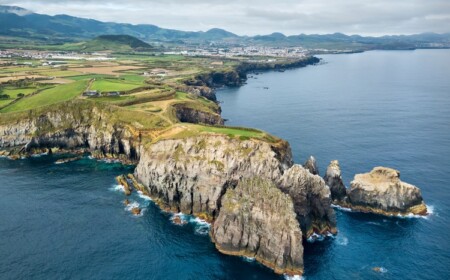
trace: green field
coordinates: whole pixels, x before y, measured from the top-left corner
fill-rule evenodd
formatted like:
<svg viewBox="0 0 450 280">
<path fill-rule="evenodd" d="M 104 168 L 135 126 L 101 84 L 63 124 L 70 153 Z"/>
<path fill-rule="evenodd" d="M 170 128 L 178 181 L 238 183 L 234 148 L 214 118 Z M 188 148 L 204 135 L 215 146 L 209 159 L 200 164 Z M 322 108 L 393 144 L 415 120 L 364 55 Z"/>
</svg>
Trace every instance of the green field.
<svg viewBox="0 0 450 280">
<path fill-rule="evenodd" d="M 2 94 L 7 94 L 9 95 L 11 99 L 13 99 L 17 98 L 18 94 L 22 93 L 26 95 L 30 94 L 36 91 L 38 89 L 35 87 L 32 87 L 28 88 L 4 88 Z"/>
<path fill-rule="evenodd" d="M 10 112 L 27 110 L 43 106 L 54 104 L 60 102 L 69 100 L 74 98 L 82 94 L 82 92 L 87 88 L 88 81 L 80 81 L 72 83 L 63 85 L 47 89 L 35 95 L 28 97 L 22 99 L 12 105 L 8 106 L 1 110 L 2 113 Z"/>
<path fill-rule="evenodd" d="M 129 83 L 125 81 L 119 80 L 102 79 L 100 80 L 95 80 L 90 89 L 93 90 L 97 90 L 101 92 L 118 91 L 128 91 L 139 87 L 141 85 L 134 83 Z"/>
</svg>

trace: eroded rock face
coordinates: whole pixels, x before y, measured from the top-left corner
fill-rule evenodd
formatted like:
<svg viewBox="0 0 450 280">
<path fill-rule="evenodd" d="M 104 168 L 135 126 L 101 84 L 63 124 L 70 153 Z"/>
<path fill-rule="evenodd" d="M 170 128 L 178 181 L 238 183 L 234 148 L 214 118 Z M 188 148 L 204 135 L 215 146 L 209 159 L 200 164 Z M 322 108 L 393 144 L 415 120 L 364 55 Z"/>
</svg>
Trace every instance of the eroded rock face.
<svg viewBox="0 0 450 280">
<path fill-rule="evenodd" d="M 37 117 L 25 118 L 15 123 L 6 124 L 0 125 L 0 149 L 7 150 L 15 154 L 26 154 L 34 149 L 45 148 L 78 149 L 85 148 L 91 151 L 98 151 L 100 154 L 127 158 L 135 161 L 139 158 L 140 152 L 140 141 L 130 128 L 112 123 L 108 121 L 108 116 L 101 109 L 94 107 L 85 107 L 78 109 L 62 111 L 49 111 Z"/>
<path fill-rule="evenodd" d="M 148 190 L 153 197 L 158 198 L 162 207 L 178 212 L 197 215 L 205 213 L 213 218 L 219 214 L 221 198 L 228 188 L 234 188 L 240 179 L 258 177 L 270 180 L 292 197 L 296 213 L 306 237 L 315 232 L 335 232 L 336 223 L 329 190 L 321 177 L 312 174 L 301 166 L 297 165 L 293 167 L 290 148 L 288 143 L 281 140 L 276 143 L 270 143 L 254 139 L 242 140 L 224 135 L 200 135 L 187 138 L 164 140 L 146 147 L 142 154 L 141 159 L 135 170 L 135 176 Z"/>
<path fill-rule="evenodd" d="M 400 172 L 394 169 L 383 167 L 376 167 L 371 172 L 362 174 L 357 174 L 351 183 L 351 187 L 348 193 L 348 206 L 357 210 L 387 215 L 405 215 L 410 214 L 427 215 L 427 208 L 423 201 L 420 189 L 410 184 L 400 181 Z"/>
<path fill-rule="evenodd" d="M 181 122 L 185 122 L 201 124 L 214 125 L 223 125 L 224 121 L 218 113 L 214 112 L 207 112 L 194 109 L 189 107 L 184 104 L 176 104 L 173 106 L 175 110 L 176 116 Z"/>
<path fill-rule="evenodd" d="M 241 180 L 235 189 L 229 188 L 223 197 L 220 213 L 214 223 L 211 232 L 211 237 L 218 250 L 225 254 L 245 256 L 253 258 L 281 274 L 303 274 L 303 251 L 301 230 L 295 214 L 293 204 L 290 196 L 281 192 L 271 180 L 255 179 Z"/>
<path fill-rule="evenodd" d="M 308 170 L 299 165 L 295 164 L 290 169 L 286 170 L 278 182 L 280 189 L 291 196 L 294 204 L 294 208 L 301 225 L 304 235 L 308 237 L 314 233 L 322 234 L 329 233 L 337 233 L 335 211 L 330 207 L 331 203 L 331 196 L 329 188 L 325 184 L 324 180 L 320 176 L 311 174 Z"/>
<path fill-rule="evenodd" d="M 310 156 L 303 166 L 308 170 L 309 170 L 310 173 L 314 175 L 319 175 L 319 171 L 316 160 L 313 156 Z"/>
<path fill-rule="evenodd" d="M 332 160 L 327 168 L 324 178 L 326 185 L 330 187 L 331 197 L 333 201 L 340 201 L 344 199 L 346 195 L 346 188 L 344 184 L 341 176 L 341 172 L 340 168 L 339 163 L 337 160 Z"/>
</svg>

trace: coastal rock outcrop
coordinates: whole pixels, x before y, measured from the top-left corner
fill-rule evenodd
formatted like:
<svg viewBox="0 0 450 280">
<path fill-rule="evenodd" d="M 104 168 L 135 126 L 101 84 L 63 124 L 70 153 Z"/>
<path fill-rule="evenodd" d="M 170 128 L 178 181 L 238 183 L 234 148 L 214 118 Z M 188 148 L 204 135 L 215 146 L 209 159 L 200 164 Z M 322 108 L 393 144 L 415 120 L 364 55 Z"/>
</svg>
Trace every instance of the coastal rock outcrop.
<svg viewBox="0 0 450 280">
<path fill-rule="evenodd" d="M 254 178 L 241 180 L 235 189 L 229 188 L 226 192 L 221 201 L 222 206 L 219 214 L 212 227 L 210 235 L 218 250 L 226 254 L 243 256 L 254 258 L 259 262 L 273 269 L 276 273 L 294 275 L 299 275 L 303 273 L 303 256 L 302 235 L 290 196 L 280 191 L 272 181 Z"/>
<path fill-rule="evenodd" d="M 326 185 L 329 186 L 331 193 L 331 197 L 333 201 L 340 201 L 344 199 L 346 195 L 346 188 L 343 182 L 341 175 L 341 171 L 339 163 L 337 160 L 332 160 L 327 168 L 324 178 Z"/>
<path fill-rule="evenodd" d="M 325 184 L 324 180 L 320 176 L 311 174 L 309 171 L 300 165 L 295 164 L 283 173 L 278 182 L 280 189 L 291 196 L 294 204 L 294 208 L 301 226 L 304 236 L 309 237 L 314 233 L 318 234 L 337 233 L 335 212 L 331 207 L 331 196 L 329 188 Z"/>
<path fill-rule="evenodd" d="M 313 156 L 310 156 L 306 162 L 304 163 L 303 167 L 307 169 L 311 174 L 315 175 L 319 175 L 319 172 L 316 160 Z"/>
<path fill-rule="evenodd" d="M 313 233 L 335 232 L 336 221 L 334 211 L 331 207 L 331 199 L 329 190 L 321 177 L 312 174 L 301 166 L 293 165 L 290 147 L 286 141 L 280 140 L 272 143 L 256 139 L 242 140 L 236 137 L 231 137 L 221 134 L 207 134 L 178 139 L 171 139 L 163 140 L 146 147 L 136 168 L 134 175 L 147 189 L 149 194 L 157 199 L 162 208 L 169 209 L 174 212 L 215 217 L 219 214 L 221 197 L 225 194 L 228 188 L 234 188 L 241 179 L 257 177 L 270 180 L 292 197 L 296 213 L 302 227 L 303 234 L 307 237 Z"/>
<path fill-rule="evenodd" d="M 359 211 L 388 215 L 406 215 L 410 214 L 423 215 L 427 215 L 427 208 L 423 201 L 420 189 L 410 184 L 400 181 L 400 172 L 394 169 L 383 167 L 375 167 L 371 172 L 362 174 L 355 175 L 354 179 L 351 183 L 351 187 L 347 194 L 348 196 L 346 206 Z"/>
</svg>

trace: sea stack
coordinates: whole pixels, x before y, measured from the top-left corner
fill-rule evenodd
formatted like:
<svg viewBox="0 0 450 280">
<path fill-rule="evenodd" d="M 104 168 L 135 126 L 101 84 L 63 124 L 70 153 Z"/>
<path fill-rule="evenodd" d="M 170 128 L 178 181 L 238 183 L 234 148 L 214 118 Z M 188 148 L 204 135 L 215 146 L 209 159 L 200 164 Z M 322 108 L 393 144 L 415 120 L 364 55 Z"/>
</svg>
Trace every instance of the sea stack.
<svg viewBox="0 0 450 280">
<path fill-rule="evenodd" d="M 348 193 L 347 203 L 350 208 L 365 212 L 369 212 L 386 215 L 407 215 L 411 214 L 420 215 L 427 215 L 427 207 L 423 201 L 420 189 L 413 185 L 400 181 L 400 172 L 394 169 L 383 167 L 375 167 L 371 172 L 362 174 L 355 175 L 354 179 L 351 183 L 351 187 Z"/>
<path fill-rule="evenodd" d="M 334 202 L 343 200 L 346 195 L 346 188 L 343 182 L 341 175 L 341 171 L 339 163 L 337 160 L 332 160 L 327 168 L 324 178 L 326 185 L 330 188 L 331 196 L 331 197 Z"/>
<path fill-rule="evenodd" d="M 315 175 L 319 175 L 319 172 L 316 160 L 313 156 L 310 156 L 303 166 L 305 168 L 312 174 Z"/>
<path fill-rule="evenodd" d="M 211 230 L 211 237 L 217 248 L 221 253 L 232 255 L 251 257 L 280 274 L 299 275 L 303 274 L 303 257 L 302 234 L 294 209 L 291 197 L 280 190 L 269 180 L 256 178 L 241 180 L 235 189 L 228 189 L 222 199 L 222 208 Z"/>
</svg>

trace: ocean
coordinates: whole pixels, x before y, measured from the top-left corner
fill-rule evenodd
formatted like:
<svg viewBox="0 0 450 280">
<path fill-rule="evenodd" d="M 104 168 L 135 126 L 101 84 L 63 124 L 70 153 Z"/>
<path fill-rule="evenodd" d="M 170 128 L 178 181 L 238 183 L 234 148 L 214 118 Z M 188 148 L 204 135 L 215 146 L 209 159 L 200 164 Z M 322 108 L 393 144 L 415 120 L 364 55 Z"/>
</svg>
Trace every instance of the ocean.
<svg viewBox="0 0 450 280">
<path fill-rule="evenodd" d="M 447 279 L 450 274 L 450 218 L 450 77 L 450 50 L 418 50 L 414 51 L 376 51 L 347 55 L 323 55 L 321 65 L 278 72 L 251 73 L 247 84 L 241 87 L 220 89 L 218 95 L 227 124 L 259 128 L 288 140 L 291 145 L 295 161 L 302 164 L 310 155 L 315 155 L 322 176 L 330 160 L 339 159 L 344 181 L 348 186 L 355 173 L 367 172 L 376 166 L 387 166 L 400 170 L 402 180 L 420 187 L 425 201 L 433 213 L 425 218 L 407 218 L 389 217 L 336 210 L 339 232 L 336 236 L 305 244 L 305 279 Z M 56 165 L 57 156 L 44 156 L 15 161 L 0 158 L 0 279 L 284 279 L 250 259 L 222 255 L 216 251 L 208 236 L 208 225 L 193 217 L 182 216 L 188 223 L 182 227 L 171 222 L 173 214 L 162 212 L 148 199 L 133 192 L 130 202 L 143 208 L 142 216 L 133 216 L 123 201 L 125 197 L 120 187 L 116 185 L 114 176 L 132 171 L 134 167 L 97 161 L 86 157 L 79 161 Z"/>
</svg>

